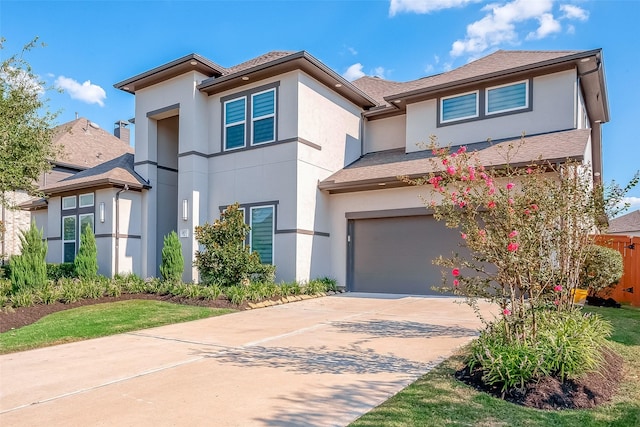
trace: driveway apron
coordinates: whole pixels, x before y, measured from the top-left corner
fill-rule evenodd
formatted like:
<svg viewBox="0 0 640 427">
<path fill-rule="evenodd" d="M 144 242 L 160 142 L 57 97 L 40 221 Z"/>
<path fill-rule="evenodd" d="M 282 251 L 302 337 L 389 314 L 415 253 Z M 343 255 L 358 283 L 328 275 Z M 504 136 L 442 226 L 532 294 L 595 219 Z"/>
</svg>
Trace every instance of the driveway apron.
<svg viewBox="0 0 640 427">
<path fill-rule="evenodd" d="M 0 426 L 15 426 L 344 426 L 379 404 L 431 369 L 459 347 L 476 336 L 480 323 L 470 308 L 452 298 L 349 293 L 265 308 L 69 344 L 0 356 Z"/>
</svg>

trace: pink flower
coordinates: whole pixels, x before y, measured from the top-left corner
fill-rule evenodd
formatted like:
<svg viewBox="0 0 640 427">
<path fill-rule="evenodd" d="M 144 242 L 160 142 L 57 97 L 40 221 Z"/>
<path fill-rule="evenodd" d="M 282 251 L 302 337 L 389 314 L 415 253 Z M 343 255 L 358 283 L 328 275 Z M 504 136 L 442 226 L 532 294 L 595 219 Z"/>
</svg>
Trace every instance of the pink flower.
<svg viewBox="0 0 640 427">
<path fill-rule="evenodd" d="M 517 236 L 519 234 L 518 231 L 514 230 L 509 234 L 509 238 L 513 238 Z"/>
<path fill-rule="evenodd" d="M 563 289 L 561 285 L 557 285 L 554 287 L 554 291 L 559 292 L 563 290 L 561 289 Z"/>
<path fill-rule="evenodd" d="M 466 202 L 462 201 L 459 202 L 459 207 L 462 208 L 464 208 L 466 206 Z"/>
<path fill-rule="evenodd" d="M 457 153 L 452 153 L 451 156 L 453 158 L 455 158 L 457 155 Z"/>
<path fill-rule="evenodd" d="M 537 204 L 532 204 L 531 207 L 534 211 L 537 211 L 539 209 Z"/>
<path fill-rule="evenodd" d="M 513 188 L 514 187 L 514 183 L 511 183 L 511 182 L 507 184 L 506 187 L 509 190 Z"/>
<path fill-rule="evenodd" d="M 466 240 L 468 236 L 466 235 L 468 234 L 462 233 L 461 234 L 461 238 Z"/>
<path fill-rule="evenodd" d="M 524 212 L 525 215 L 530 215 L 530 213 L 529 209 L 525 209 Z"/>
<path fill-rule="evenodd" d="M 483 172 L 479 174 L 480 178 L 485 179 L 487 178 L 487 175 Z"/>
<path fill-rule="evenodd" d="M 533 169 L 531 168 L 527 168 L 526 173 L 529 174 L 533 173 Z"/>
<path fill-rule="evenodd" d="M 448 159 L 443 159 L 442 162 L 443 165 L 447 165 L 448 163 Z"/>
<path fill-rule="evenodd" d="M 457 151 L 458 154 L 462 154 L 462 153 L 466 152 L 467 149 L 466 146 L 461 146 Z"/>
<path fill-rule="evenodd" d="M 469 173 L 469 177 L 471 181 L 475 180 L 476 176 L 475 175 L 475 168 L 471 166 L 469 166 L 468 169 Z"/>
<path fill-rule="evenodd" d="M 490 187 L 488 191 L 488 195 L 493 195 L 495 193 L 495 189 L 494 187 Z"/>
<path fill-rule="evenodd" d="M 454 279 L 453 281 L 453 285 L 456 287 L 459 286 L 459 281 L 458 279 Z"/>
<path fill-rule="evenodd" d="M 490 200 L 487 206 L 488 206 L 489 209 L 492 209 L 496 207 L 496 205 L 495 201 L 491 200 Z"/>
<path fill-rule="evenodd" d="M 508 244 L 508 251 L 513 252 L 517 251 L 519 247 L 518 243 L 512 242 Z"/>
<path fill-rule="evenodd" d="M 556 306 L 560 304 L 559 300 L 555 300 L 554 303 Z"/>
<path fill-rule="evenodd" d="M 449 175 L 454 175 L 456 173 L 456 169 L 452 166 L 449 166 L 447 169 L 447 173 L 451 174 Z"/>
<path fill-rule="evenodd" d="M 503 311 L 503 315 L 508 316 L 512 313 L 511 312 L 510 310 L 505 308 Z"/>
<path fill-rule="evenodd" d="M 452 275 L 455 277 L 458 277 L 460 274 L 460 272 L 458 268 L 454 268 L 452 271 Z"/>
<path fill-rule="evenodd" d="M 514 200 L 513 198 L 509 198 L 508 201 L 509 204 L 512 205 L 514 204 Z"/>
</svg>

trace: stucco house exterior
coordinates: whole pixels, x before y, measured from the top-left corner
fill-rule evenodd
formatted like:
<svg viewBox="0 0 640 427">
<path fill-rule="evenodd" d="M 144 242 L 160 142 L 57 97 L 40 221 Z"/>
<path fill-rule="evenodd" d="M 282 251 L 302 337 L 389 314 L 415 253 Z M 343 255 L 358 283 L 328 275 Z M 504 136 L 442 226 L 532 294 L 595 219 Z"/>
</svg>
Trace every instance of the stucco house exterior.
<svg viewBox="0 0 640 427">
<path fill-rule="evenodd" d="M 30 211 L 32 220 L 43 231 L 48 244 L 47 263 L 73 262 L 79 246 L 81 230 L 89 223 L 95 233 L 98 252 L 99 274 L 111 276 L 118 272 L 131 272 L 141 274 L 139 258 L 140 246 L 140 232 L 141 192 L 150 186 L 133 170 L 133 149 L 130 145 L 128 123 L 117 121 L 114 135 L 100 128 L 88 119 L 81 117 L 57 127 L 54 131 L 53 144 L 60 147 L 62 152 L 52 165 L 52 169 L 40 179 L 39 188 L 45 197 L 21 204 L 22 209 Z"/>
<path fill-rule="evenodd" d="M 431 152 L 418 144 L 435 135 L 442 144 L 463 145 L 478 151 L 486 165 L 501 165 L 498 147 L 519 140 L 524 132 L 528 141 L 512 162 L 525 164 L 540 158 L 560 163 L 568 159 L 592 163 L 594 181 L 599 181 L 602 170 L 601 125 L 610 119 L 601 49 L 585 51 L 499 51 L 451 71 L 409 82 L 395 82 L 368 76 L 351 83 L 307 52 L 270 52 L 228 69 L 193 53 L 119 82 L 114 87 L 135 95 L 135 171 L 150 187 L 141 193 L 140 266 L 142 276 L 157 276 L 163 236 L 175 229 L 181 238 L 185 263 L 184 281 L 199 279 L 192 262 L 198 246 L 193 234 L 196 226 L 215 220 L 226 206 L 237 201 L 244 209 L 246 222 L 252 227 L 249 245 L 259 252 L 263 261 L 277 265 L 277 280 L 305 279 L 331 275 L 350 290 L 429 294 L 431 285 L 441 282 L 439 270 L 430 263 L 436 255 L 457 250 L 459 235 L 433 219 L 419 197 L 425 190 L 402 183 L 398 175 L 420 176 L 429 171 Z"/>
</svg>

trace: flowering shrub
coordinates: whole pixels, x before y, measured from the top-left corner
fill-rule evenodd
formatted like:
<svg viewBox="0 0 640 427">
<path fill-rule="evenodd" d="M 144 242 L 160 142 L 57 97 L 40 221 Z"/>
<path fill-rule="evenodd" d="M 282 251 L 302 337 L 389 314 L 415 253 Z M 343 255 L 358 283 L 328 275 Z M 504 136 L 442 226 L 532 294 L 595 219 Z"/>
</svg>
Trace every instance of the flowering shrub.
<svg viewBox="0 0 640 427">
<path fill-rule="evenodd" d="M 597 216 L 601 215 L 603 206 L 600 189 L 593 185 L 589 167 L 569 160 L 560 166 L 539 162 L 516 167 L 510 164 L 510 159 L 519 147 L 512 145 L 502 151 L 505 166 L 490 169 L 481 164 L 477 153 L 470 152 L 463 146 L 454 150 L 436 147 L 435 141 L 431 144 L 433 169 L 439 171 L 417 180 L 405 179 L 410 183 L 428 186 L 431 195 L 424 199 L 433 210 L 436 219 L 445 221 L 448 227 L 459 229 L 464 243 L 472 254 L 472 258 L 442 256 L 433 262 L 446 269 L 445 286 L 456 294 L 465 296 L 474 308 L 478 299 L 486 299 L 498 304 L 507 339 L 523 342 L 536 337 L 537 329 L 536 313 L 546 308 L 562 311 L 573 307 L 572 291 L 581 285 L 580 278 L 587 247 L 595 230 Z"/>
</svg>

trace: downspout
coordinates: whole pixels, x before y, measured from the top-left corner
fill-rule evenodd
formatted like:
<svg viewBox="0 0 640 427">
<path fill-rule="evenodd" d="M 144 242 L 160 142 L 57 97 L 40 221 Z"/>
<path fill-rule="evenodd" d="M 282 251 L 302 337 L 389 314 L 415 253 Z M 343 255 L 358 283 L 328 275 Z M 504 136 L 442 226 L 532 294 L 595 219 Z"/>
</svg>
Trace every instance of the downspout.
<svg viewBox="0 0 640 427">
<path fill-rule="evenodd" d="M 120 194 L 128 190 L 130 186 L 126 185 L 116 193 L 115 202 L 115 230 L 115 274 L 119 274 L 119 222 L 120 217 L 119 210 L 119 204 Z"/>
</svg>

